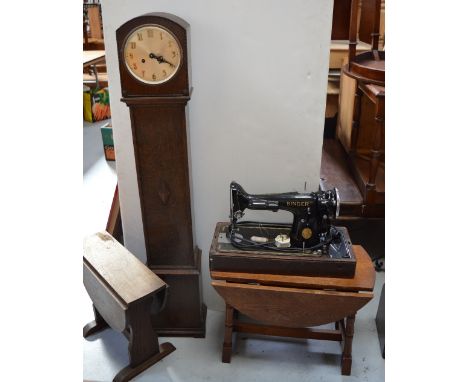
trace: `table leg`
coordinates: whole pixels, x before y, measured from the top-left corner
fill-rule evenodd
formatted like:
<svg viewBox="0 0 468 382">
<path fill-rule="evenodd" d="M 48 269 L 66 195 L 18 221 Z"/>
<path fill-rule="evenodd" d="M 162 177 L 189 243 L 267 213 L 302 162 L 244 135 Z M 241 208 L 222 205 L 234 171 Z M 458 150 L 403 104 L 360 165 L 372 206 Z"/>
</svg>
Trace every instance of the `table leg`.
<svg viewBox="0 0 468 382">
<path fill-rule="evenodd" d="M 232 349 L 232 344 L 233 322 L 234 310 L 232 306 L 226 304 L 225 330 L 224 341 L 223 345 L 222 358 L 222 363 L 230 363 L 231 359 Z"/>
<path fill-rule="evenodd" d="M 375 198 L 376 188 L 376 180 L 377 172 L 379 167 L 380 159 L 383 153 L 384 134 L 385 120 L 384 107 L 385 99 L 379 96 L 376 101 L 375 108 L 375 128 L 371 152 L 371 158 L 369 166 L 369 179 L 367 187 L 372 193 L 371 199 Z M 374 200 L 369 200 L 370 203 L 374 203 Z"/>
<path fill-rule="evenodd" d="M 358 81 L 356 84 L 356 88 L 354 102 L 353 113 L 351 133 L 350 152 L 350 156 L 356 156 L 358 139 L 360 126 L 361 112 L 361 105 L 362 91 L 359 86 Z"/>
<path fill-rule="evenodd" d="M 147 300 L 133 305 L 127 312 L 127 317 L 129 333 L 129 343 L 128 347 L 130 363 L 130 366 L 134 366 L 141 363 L 159 351 L 159 344 L 158 337 L 151 324 L 150 314 L 151 304 L 152 300 Z"/>
<path fill-rule="evenodd" d="M 85 338 L 102 330 L 108 327 L 109 326 L 93 304 L 93 308 L 95 319 L 95 320 L 87 324 L 83 329 L 83 337 Z"/>
<path fill-rule="evenodd" d="M 351 315 L 346 318 L 346 323 L 344 337 L 344 342 L 342 356 L 342 372 L 341 370 L 342 375 L 351 375 L 352 355 L 352 344 L 354 332 L 355 315 Z"/>
<path fill-rule="evenodd" d="M 129 361 L 129 365 L 123 369 L 114 377 L 113 382 L 127 382 L 175 350 L 175 347 L 170 343 L 164 343 L 159 345 L 158 337 L 151 324 L 151 312 L 152 299 L 147 299 L 134 304 L 128 309 L 127 314 L 129 341 L 128 347 Z"/>
</svg>

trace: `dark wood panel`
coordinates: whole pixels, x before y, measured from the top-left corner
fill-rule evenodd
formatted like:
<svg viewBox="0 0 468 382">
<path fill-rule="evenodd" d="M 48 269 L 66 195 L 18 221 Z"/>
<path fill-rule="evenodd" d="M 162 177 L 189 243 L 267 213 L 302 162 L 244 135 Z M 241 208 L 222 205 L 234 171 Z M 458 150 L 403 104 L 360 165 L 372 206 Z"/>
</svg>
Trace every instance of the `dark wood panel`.
<svg viewBox="0 0 468 382">
<path fill-rule="evenodd" d="M 109 210 L 108 222 L 107 220 L 106 231 L 112 236 L 123 245 L 124 245 L 123 231 L 122 224 L 120 209 L 120 203 L 119 199 L 118 184 L 115 189 L 110 211 Z"/>
<path fill-rule="evenodd" d="M 351 0 L 334 0 L 333 16 L 332 25 L 332 31 L 331 40 L 347 40 L 349 36 L 350 15 L 351 7 Z"/>
<path fill-rule="evenodd" d="M 144 226 L 148 266 L 194 265 L 190 191 L 187 146 L 184 104 L 160 104 L 154 105 L 141 106 L 133 105 L 131 109 L 131 115 L 141 206 Z"/>
<path fill-rule="evenodd" d="M 385 358 L 385 283 L 382 288 L 377 314 L 375 319 L 380 346 L 382 357 Z"/>
<path fill-rule="evenodd" d="M 341 331 L 335 330 L 304 328 L 288 328 L 284 327 L 260 325 L 234 320 L 234 329 L 236 332 L 251 333 L 257 334 L 277 336 L 299 338 L 303 338 L 334 341 L 341 341 L 342 337 Z"/>
<path fill-rule="evenodd" d="M 353 244 L 362 246 L 369 255 L 372 260 L 385 257 L 385 218 L 349 218 L 343 217 L 338 219 L 337 224 L 347 227 Z"/>
<path fill-rule="evenodd" d="M 361 156 L 357 156 L 354 160 L 355 160 L 356 167 L 359 175 L 359 179 L 362 179 L 363 189 L 365 186 L 368 183 L 370 162 L 367 158 Z M 384 203 L 385 185 L 385 173 L 383 165 L 380 165 L 377 171 L 376 184 L 376 190 L 378 194 L 378 199 L 377 197 L 376 203 Z"/>
<path fill-rule="evenodd" d="M 372 299 L 373 293 L 342 292 L 281 287 L 232 283 L 214 280 L 211 284 L 222 297 L 227 304 L 251 318 L 270 325 L 289 327 L 303 327 L 316 326 L 337 321 L 356 312 Z"/>
<path fill-rule="evenodd" d="M 166 304 L 163 310 L 158 314 L 152 314 L 152 324 L 155 331 L 161 336 L 188 336 L 201 338 L 205 337 L 206 328 L 205 323 L 207 309 L 202 300 L 200 279 L 200 275 L 179 275 L 158 273 L 158 276 L 168 284 L 168 296 Z"/>
<path fill-rule="evenodd" d="M 195 267 L 180 267 L 176 268 L 172 267 L 153 267 L 152 271 L 168 284 L 168 297 L 163 311 L 157 314 L 158 310 L 152 315 L 152 324 L 154 329 L 162 336 L 178 336 L 205 337 L 206 328 L 205 327 L 207 309 L 203 302 L 202 295 L 201 275 L 200 271 L 201 267 L 201 250 L 195 247 Z"/>
</svg>

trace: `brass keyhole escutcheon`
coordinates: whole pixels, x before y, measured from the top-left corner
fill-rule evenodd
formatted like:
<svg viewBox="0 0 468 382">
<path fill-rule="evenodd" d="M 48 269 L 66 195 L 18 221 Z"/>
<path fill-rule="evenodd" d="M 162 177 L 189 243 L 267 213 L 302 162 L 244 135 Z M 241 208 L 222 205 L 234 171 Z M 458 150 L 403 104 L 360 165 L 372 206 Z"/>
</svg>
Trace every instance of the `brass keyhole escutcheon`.
<svg viewBox="0 0 468 382">
<path fill-rule="evenodd" d="M 312 230 L 308 227 L 307 227 L 303 229 L 301 233 L 302 237 L 306 240 L 310 239 L 312 236 Z"/>
</svg>

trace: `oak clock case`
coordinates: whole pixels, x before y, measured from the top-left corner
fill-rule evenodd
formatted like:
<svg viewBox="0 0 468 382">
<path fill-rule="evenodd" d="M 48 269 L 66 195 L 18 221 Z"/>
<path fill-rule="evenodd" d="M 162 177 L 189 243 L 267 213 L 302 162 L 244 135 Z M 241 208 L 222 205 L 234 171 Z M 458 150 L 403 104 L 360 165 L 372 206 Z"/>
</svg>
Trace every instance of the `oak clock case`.
<svg viewBox="0 0 468 382">
<path fill-rule="evenodd" d="M 165 308 L 159 314 L 152 317 L 153 326 L 160 336 L 184 336 L 205 337 L 206 306 L 202 302 L 200 265 L 201 251 L 193 244 L 189 165 L 185 110 L 191 91 L 189 74 L 188 23 L 174 15 L 155 13 L 133 18 L 116 30 L 123 101 L 129 108 L 147 257 L 147 266 L 170 286 Z"/>
</svg>

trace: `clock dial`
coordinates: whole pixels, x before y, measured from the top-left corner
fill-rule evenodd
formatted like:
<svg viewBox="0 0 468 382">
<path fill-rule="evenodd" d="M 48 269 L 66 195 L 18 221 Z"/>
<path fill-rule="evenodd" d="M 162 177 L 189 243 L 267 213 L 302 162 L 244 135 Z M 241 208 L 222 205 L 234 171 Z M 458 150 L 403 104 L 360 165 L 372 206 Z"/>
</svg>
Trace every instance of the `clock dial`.
<svg viewBox="0 0 468 382">
<path fill-rule="evenodd" d="M 130 34 L 126 40 L 124 47 L 124 55 L 126 67 L 133 76 L 144 83 L 153 84 L 160 84 L 166 82 L 172 78 L 180 67 L 182 50 L 178 41 L 172 33 L 160 26 L 152 25 L 146 25 L 135 30 Z"/>
</svg>

